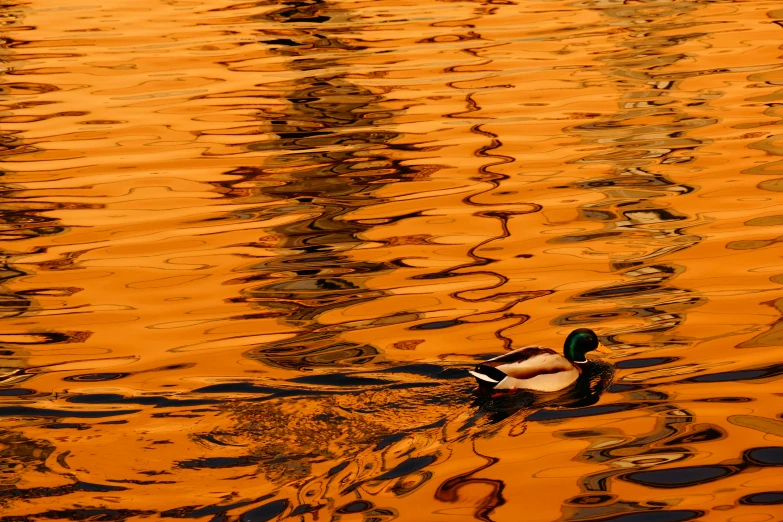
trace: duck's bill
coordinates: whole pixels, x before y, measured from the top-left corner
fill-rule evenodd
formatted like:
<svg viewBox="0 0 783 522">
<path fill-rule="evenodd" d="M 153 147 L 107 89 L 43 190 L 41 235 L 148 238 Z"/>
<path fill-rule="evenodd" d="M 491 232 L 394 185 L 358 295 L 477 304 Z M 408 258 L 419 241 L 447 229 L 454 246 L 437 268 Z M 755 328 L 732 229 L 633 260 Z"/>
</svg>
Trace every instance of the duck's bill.
<svg viewBox="0 0 783 522">
<path fill-rule="evenodd" d="M 600 344 L 599 345 L 595 351 L 602 354 L 606 355 L 610 355 L 614 353 L 612 350 Z"/>
<path fill-rule="evenodd" d="M 497 384 L 499 381 L 493 379 L 488 376 L 478 372 L 468 370 L 468 373 L 475 377 L 477 379 L 481 381 L 483 381 L 494 384 Z"/>
</svg>

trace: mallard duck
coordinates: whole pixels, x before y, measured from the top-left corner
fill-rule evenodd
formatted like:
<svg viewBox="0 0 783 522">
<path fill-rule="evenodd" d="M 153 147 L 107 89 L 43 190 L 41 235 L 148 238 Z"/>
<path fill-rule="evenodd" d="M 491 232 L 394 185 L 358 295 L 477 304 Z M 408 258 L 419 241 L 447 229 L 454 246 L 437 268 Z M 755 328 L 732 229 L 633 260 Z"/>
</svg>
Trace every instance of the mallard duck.
<svg viewBox="0 0 783 522">
<path fill-rule="evenodd" d="M 564 345 L 564 356 L 548 348 L 533 346 L 521 348 L 481 363 L 469 373 L 477 379 L 480 389 L 505 390 L 524 389 L 547 392 L 562 390 L 574 383 L 582 372 L 582 368 L 587 362 L 586 353 L 598 348 L 598 338 L 591 329 L 581 328 L 571 332 L 566 339 Z"/>
</svg>

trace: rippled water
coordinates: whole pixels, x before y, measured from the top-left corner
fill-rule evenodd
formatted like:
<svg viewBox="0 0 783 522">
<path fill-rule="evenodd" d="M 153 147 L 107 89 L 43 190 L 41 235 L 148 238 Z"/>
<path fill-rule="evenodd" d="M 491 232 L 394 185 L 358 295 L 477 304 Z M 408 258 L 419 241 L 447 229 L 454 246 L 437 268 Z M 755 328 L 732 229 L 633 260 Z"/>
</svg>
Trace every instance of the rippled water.
<svg viewBox="0 0 783 522">
<path fill-rule="evenodd" d="M 278 1 L 180 0 L 7 0 L 2 7 L 2 259 L 0 315 L 0 519 L 14 522 L 59 519 L 102 521 L 181 518 L 215 521 L 557 521 L 676 522 L 696 519 L 759 522 L 783 516 L 783 409 L 781 402 L 783 323 L 783 165 L 780 133 L 783 68 L 780 43 L 783 11 L 777 2 L 701 0 Z M 536 343 L 560 349 L 565 335 L 575 327 L 592 327 L 612 355 L 596 355 L 593 378 L 563 396 L 481 399 L 464 369 L 513 347 Z"/>
</svg>

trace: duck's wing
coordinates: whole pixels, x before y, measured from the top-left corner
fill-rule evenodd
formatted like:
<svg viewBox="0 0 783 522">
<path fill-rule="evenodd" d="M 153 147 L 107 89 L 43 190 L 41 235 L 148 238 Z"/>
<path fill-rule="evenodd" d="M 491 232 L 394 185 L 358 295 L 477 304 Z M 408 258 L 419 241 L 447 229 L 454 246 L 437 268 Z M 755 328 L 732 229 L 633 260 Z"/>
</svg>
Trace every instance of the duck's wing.
<svg viewBox="0 0 783 522">
<path fill-rule="evenodd" d="M 477 379 L 480 385 L 489 385 L 494 386 L 505 379 L 506 375 L 491 367 L 483 366 L 479 366 L 474 370 L 469 370 L 468 373 Z"/>
<path fill-rule="evenodd" d="M 569 370 L 557 370 L 550 373 L 544 373 L 542 370 L 535 374 L 526 374 L 526 377 L 518 378 L 508 376 L 495 386 L 494 389 L 501 390 L 525 389 L 546 392 L 552 392 L 562 390 L 570 386 L 577 381 L 580 373 L 577 368 L 572 366 Z"/>
<path fill-rule="evenodd" d="M 506 353 L 483 362 L 482 364 L 495 367 L 505 364 L 518 363 L 522 363 L 537 356 L 545 354 L 556 354 L 558 353 L 548 348 L 537 346 L 529 346 Z"/>
<path fill-rule="evenodd" d="M 529 353 L 531 349 L 528 349 L 525 357 L 516 357 L 509 360 L 498 360 L 499 364 L 492 364 L 495 369 L 514 379 L 526 380 L 541 375 L 554 374 L 562 372 L 568 372 L 579 371 L 571 362 L 561 355 L 547 348 L 536 348 L 536 353 Z"/>
</svg>

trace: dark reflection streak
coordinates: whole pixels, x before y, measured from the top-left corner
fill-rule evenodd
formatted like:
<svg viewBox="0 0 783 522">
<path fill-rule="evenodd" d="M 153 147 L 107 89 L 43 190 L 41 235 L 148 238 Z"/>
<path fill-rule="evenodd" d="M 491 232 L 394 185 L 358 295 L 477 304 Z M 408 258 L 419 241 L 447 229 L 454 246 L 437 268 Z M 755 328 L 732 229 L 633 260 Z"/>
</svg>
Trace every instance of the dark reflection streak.
<svg viewBox="0 0 783 522">
<path fill-rule="evenodd" d="M 501 227 L 500 235 L 486 239 L 471 247 L 467 253 L 472 261 L 447 268 L 436 272 L 413 277 L 416 279 L 436 279 L 469 275 L 486 275 L 499 280 L 492 285 L 472 288 L 468 290 L 457 290 L 449 295 L 460 301 L 469 303 L 494 301 L 501 297 L 516 296 L 514 300 L 489 313 L 495 314 L 502 313 L 513 308 L 520 302 L 545 295 L 552 292 L 503 292 L 481 297 L 470 298 L 465 295 L 469 292 L 485 292 L 505 286 L 509 279 L 499 272 L 476 270 L 464 271 L 464 269 L 482 267 L 492 264 L 494 260 L 476 253 L 487 244 L 510 237 L 511 233 L 508 227 L 508 221 L 512 216 L 538 212 L 543 207 L 533 203 L 520 203 L 521 210 L 484 210 L 476 212 L 475 216 L 481 218 L 494 218 L 499 220 Z M 490 184 L 489 188 L 467 196 L 462 201 L 465 205 L 483 207 L 496 205 L 480 203 L 475 200 L 478 196 L 496 191 L 509 176 L 491 171 L 491 167 L 512 163 L 516 158 L 491 152 L 503 146 L 497 134 L 483 129 L 480 124 L 471 126 L 471 132 L 491 139 L 490 144 L 482 146 L 473 154 L 478 157 L 498 159 L 498 161 L 483 164 L 479 168 L 479 175 L 475 180 Z M 495 331 L 494 336 L 503 342 L 504 349 L 509 350 L 513 348 L 513 340 L 502 333 L 522 324 L 529 319 L 530 315 L 515 313 L 507 313 L 502 316 L 502 320 L 513 319 L 517 321 Z M 471 112 L 481 110 L 470 93 L 466 98 Z"/>
<path fill-rule="evenodd" d="M 494 166 L 512 163 L 516 160 L 512 157 L 496 154 L 490 154 L 488 152 L 502 147 L 502 142 L 498 139 L 498 135 L 482 129 L 480 124 L 471 126 L 471 132 L 491 139 L 491 143 L 480 147 L 474 154 L 478 157 L 497 158 L 501 160 L 479 166 L 479 175 L 475 180 L 491 184 L 489 188 L 463 198 L 463 203 L 472 206 L 496 206 L 489 204 L 485 204 L 475 201 L 476 197 L 493 191 L 499 188 L 503 180 L 507 180 L 509 176 L 488 170 Z M 511 216 L 537 212 L 541 210 L 541 206 L 533 203 L 521 203 L 526 209 L 518 211 L 489 210 L 477 212 L 476 216 L 481 217 L 498 218 L 500 222 L 502 231 L 500 236 L 487 239 L 469 249 L 468 254 L 473 260 L 473 262 L 454 266 L 426 276 L 426 278 L 433 278 L 454 276 L 456 271 L 466 268 L 485 266 L 492 263 L 492 259 L 476 254 L 477 250 L 492 242 L 509 237 L 508 220 Z M 494 286 L 482 289 L 493 289 L 503 285 L 507 282 L 507 278 L 495 272 L 473 272 L 469 274 L 487 273 L 500 278 L 501 282 Z M 471 103 L 479 110 L 478 105 L 470 99 Z"/>
<path fill-rule="evenodd" d="M 698 466 L 674 468 L 648 471 L 638 471 L 617 477 L 623 480 L 644 485 L 648 487 L 661 488 L 676 488 L 687 487 L 716 481 L 731 476 L 740 472 L 743 469 L 737 466 L 704 465 Z"/>
<path fill-rule="evenodd" d="M 14 196 L 15 192 L 4 185 L 0 191 L 0 239 L 2 243 L 28 239 L 62 232 L 62 228 L 58 226 L 58 220 L 42 215 L 42 211 L 56 209 L 56 204 L 33 202 L 22 202 Z M 0 62 L 5 65 L 0 73 L 0 90 L 6 95 L 0 111 L 0 116 L 14 116 L 13 109 L 24 109 L 34 104 L 8 94 L 14 94 L 13 83 L 5 83 L 6 74 L 14 69 L 12 62 L 5 57 L 11 54 L 13 49 L 28 43 L 9 36 L 11 30 L 22 25 L 25 14 L 23 8 L 26 4 L 11 0 L 2 6 L 3 16 L 3 25 L 9 32 L 0 41 Z M 14 255 L 8 250 L 0 249 L 0 321 L 32 314 L 40 307 L 31 296 L 10 290 L 7 286 L 28 273 L 13 266 Z M 20 130 L 0 130 L 0 157 L 7 161 L 18 155 L 28 154 L 39 149 L 25 143 L 21 136 L 26 131 Z M 0 374 L 4 380 L 8 371 L 23 371 L 25 364 L 22 358 L 29 354 L 22 345 L 4 351 L 3 356 L 14 355 L 15 359 L 7 359 L 2 362 L 23 368 L 0 368 Z M 11 183 L 7 178 L 14 173 L 0 167 L 0 177 L 7 183 Z M 29 84 L 30 89 L 53 90 L 52 86 Z M 3 329 L 5 333 L 14 332 L 15 328 L 8 326 Z"/>
<path fill-rule="evenodd" d="M 489 516 L 493 510 L 505 504 L 506 500 L 503 496 L 505 485 L 504 480 L 484 478 L 472 478 L 475 474 L 489 468 L 498 462 L 499 458 L 486 456 L 478 452 L 475 446 L 475 438 L 472 442 L 473 451 L 476 455 L 486 460 L 486 463 L 468 472 L 457 475 L 441 483 L 435 493 L 435 498 L 443 502 L 454 503 L 459 502 L 459 490 L 470 485 L 483 485 L 491 487 L 491 492 L 485 495 L 475 512 L 475 518 L 487 522 L 493 522 Z"/>
<path fill-rule="evenodd" d="M 42 307 L 38 302 L 38 297 L 70 295 L 81 290 L 74 287 L 14 291 L 9 288 L 18 279 L 31 273 L 14 265 L 15 257 L 13 243 L 67 232 L 58 219 L 48 216 L 46 212 L 62 208 L 66 204 L 20 199 L 15 192 L 4 185 L 0 190 L 0 243 L 10 248 L 0 250 L 0 330 L 5 334 L 0 365 L 0 382 L 5 387 L 33 378 L 29 360 L 30 348 L 62 343 L 79 342 L 89 337 L 91 332 L 40 332 L 33 336 L 34 341 L 23 341 L 25 330 L 7 322 L 37 314 Z M 32 499 L 81 491 L 120 491 L 126 488 L 78 482 L 73 476 L 66 475 L 71 484 L 54 487 L 20 488 L 16 485 L 23 476 L 32 473 L 51 473 L 46 461 L 56 448 L 47 440 L 35 440 L 10 430 L 2 430 L 0 437 L 0 481 L 4 485 L 0 495 L 1 504 L 15 498 Z M 0 60 L 5 66 L 0 73 L 0 92 L 4 94 L 0 115 L 14 117 L 14 111 L 56 102 L 30 100 L 30 95 L 58 91 L 54 85 L 18 81 L 7 82 L 6 74 L 19 66 L 12 54 L 23 52 L 30 42 L 13 38 L 14 30 L 22 29 L 28 3 L 9 0 L 2 5 L 4 35 L 0 39 Z M 3 184 L 12 184 L 14 173 L 7 168 L 15 156 L 29 154 L 41 150 L 23 140 L 26 130 L 0 129 L 0 156 L 5 162 L 5 168 L 0 167 L 0 174 Z M 0 409 L 1 417 L 72 417 L 93 418 L 133 413 L 129 410 L 109 412 L 76 412 L 43 408 L 7 406 Z M 37 271 L 67 269 L 74 259 L 66 257 L 37 265 Z M 145 511 L 114 510 L 95 510 L 95 515 L 125 516 L 151 514 Z M 50 518 L 65 518 L 72 515 L 79 516 L 79 510 L 49 511 Z M 9 389 L 5 389 L 5 396 L 14 392 Z M 68 114 L 57 113 L 46 118 Z M 36 57 L 33 49 L 29 57 Z M 44 252 L 40 247 L 34 253 Z"/>
<path fill-rule="evenodd" d="M 601 230 L 555 238 L 552 243 L 565 244 L 607 241 L 645 243 L 645 252 L 614 260 L 612 265 L 627 281 L 593 289 L 574 296 L 573 302 L 596 302 L 596 311 L 564 314 L 553 322 L 560 325 L 590 324 L 604 316 L 634 318 L 634 323 L 619 332 L 605 332 L 600 342 L 613 348 L 641 353 L 660 347 L 688 347 L 691 341 L 670 333 L 684 322 L 687 311 L 704 303 L 706 299 L 693 289 L 679 288 L 671 283 L 686 268 L 664 261 L 665 256 L 699 245 L 703 238 L 688 233 L 700 221 L 673 208 L 676 196 L 693 192 L 697 187 L 672 181 L 667 172 L 678 172 L 676 165 L 691 163 L 706 140 L 685 135 L 691 130 L 713 125 L 717 120 L 689 115 L 689 104 L 668 94 L 686 78 L 667 75 L 665 67 L 679 63 L 688 56 L 670 49 L 703 37 L 701 33 L 673 36 L 659 36 L 663 30 L 670 30 L 679 16 L 703 8 L 699 3 L 656 4 L 654 15 L 649 13 L 647 4 L 612 6 L 600 10 L 607 19 L 633 31 L 619 43 L 625 50 L 604 57 L 606 76 L 600 82 L 615 86 L 622 95 L 617 113 L 566 130 L 581 139 L 580 145 L 601 145 L 602 149 L 576 160 L 580 164 L 608 166 L 607 176 L 578 182 L 573 186 L 602 193 L 603 201 L 583 205 L 580 218 L 602 224 Z M 587 475 L 578 480 L 583 491 L 614 491 L 612 481 L 618 478 L 660 487 L 683 487 L 704 481 L 717 480 L 738 472 L 732 466 L 692 467 L 692 476 L 681 476 L 677 470 L 655 470 L 656 466 L 692 458 L 691 446 L 723 433 L 718 426 L 701 425 L 697 433 L 692 413 L 673 404 L 655 403 L 644 406 L 657 418 L 654 430 L 632 438 L 608 428 L 574 436 L 588 439 L 592 444 L 576 458 L 582 462 L 616 464 L 617 468 Z M 650 506 L 633 506 L 633 501 L 616 498 L 611 504 L 597 508 L 568 506 L 563 508 L 568 519 L 627 520 L 673 516 L 672 520 L 686 519 Z M 662 399 L 642 382 L 623 391 L 635 402 Z M 623 340 L 626 334 L 655 331 L 655 343 Z M 624 474 L 620 470 L 645 465 L 645 470 Z M 636 513 L 622 513 L 632 508 Z"/>
<path fill-rule="evenodd" d="M 424 177 L 440 167 L 429 165 L 406 166 L 386 151 L 408 147 L 394 144 L 398 134 L 384 129 L 380 115 L 384 97 L 333 69 L 342 68 L 350 52 L 358 48 L 353 41 L 340 38 L 354 29 L 349 23 L 299 28 L 296 23 L 352 17 L 324 0 L 309 0 L 286 5 L 254 18 L 271 26 L 286 22 L 286 45 L 273 53 L 290 58 L 288 65 L 293 71 L 313 71 L 290 82 L 261 86 L 289 103 L 283 108 L 275 107 L 260 134 L 276 133 L 278 139 L 245 145 L 249 150 L 277 152 L 260 167 L 247 167 L 230 172 L 241 179 L 222 186 L 232 196 L 248 195 L 232 184 L 255 185 L 249 195 L 275 199 L 281 203 L 274 215 L 299 213 L 312 216 L 270 230 L 284 255 L 259 262 L 233 283 L 256 286 L 243 288 L 239 300 L 275 313 L 280 320 L 299 330 L 293 339 L 269 343 L 244 354 L 266 365 L 295 369 L 349 365 L 370 368 L 382 355 L 376 346 L 347 342 L 339 337 L 353 326 L 319 324 L 321 314 L 370 301 L 384 294 L 366 287 L 366 278 L 395 269 L 391 262 L 354 260 L 345 252 L 363 243 L 362 234 L 373 226 L 345 218 L 355 209 L 382 201 L 374 193 L 386 184 Z M 406 391 L 393 385 L 395 401 L 377 406 L 372 401 L 386 397 L 373 385 L 364 390 L 325 392 L 318 386 L 386 382 L 380 380 L 334 374 L 296 380 L 311 393 L 306 400 L 276 392 L 274 397 L 260 397 L 258 402 L 243 401 L 232 405 L 238 424 L 229 432 L 250 441 L 251 452 L 237 464 L 257 464 L 267 480 L 278 485 L 299 480 L 297 513 L 316 511 L 328 501 L 346 509 L 358 509 L 359 505 L 328 498 L 338 492 L 354 494 L 359 490 L 388 484 L 396 496 L 417 488 L 435 475 L 425 469 L 438 460 L 440 452 L 429 448 L 428 437 L 417 437 L 404 455 L 394 453 L 401 440 L 416 432 L 430 433 L 434 439 L 454 410 L 465 410 L 455 397 L 469 396 L 464 382 L 430 388 L 426 392 L 428 404 L 438 404 L 443 414 L 416 427 L 382 426 L 373 415 L 380 408 L 407 416 L 417 411 L 404 401 Z M 274 391 L 254 384 L 219 384 L 200 391 L 265 393 Z M 492 483 L 495 492 L 477 510 L 484 521 L 502 501 L 502 484 Z M 338 458 L 346 465 L 333 466 L 326 477 L 313 476 L 311 465 Z M 232 466 L 238 463 L 220 459 L 191 462 L 195 466 Z M 504 237 L 508 235 L 506 215 L 486 215 L 501 220 Z M 417 212 L 386 219 L 386 224 L 422 214 Z M 242 515 L 242 520 L 266 516 L 255 509 Z M 474 266 L 491 262 L 471 252 Z M 394 511 L 377 505 L 371 513 L 390 513 Z M 299 435 L 294 456 L 288 441 Z M 507 280 L 492 272 L 485 272 L 500 279 L 499 287 Z M 294 405 L 301 400 L 302 412 Z"/>
<path fill-rule="evenodd" d="M 692 162 L 695 153 L 707 140 L 684 136 L 687 131 L 713 124 L 717 120 L 690 116 L 682 102 L 669 99 L 668 92 L 677 87 L 681 80 L 672 80 L 663 85 L 657 77 L 661 68 L 681 61 L 686 55 L 650 53 L 650 48 L 665 49 L 704 36 L 700 32 L 670 37 L 657 36 L 658 30 L 667 27 L 670 18 L 699 8 L 688 3 L 662 7 L 652 20 L 642 6 L 626 6 L 600 10 L 611 19 L 633 25 L 635 32 L 644 32 L 646 37 L 624 40 L 625 51 L 602 59 L 610 69 L 608 82 L 620 84 L 624 94 L 620 102 L 621 111 L 606 117 L 607 122 L 594 121 L 568 129 L 569 133 L 581 137 L 584 144 L 613 144 L 615 148 L 578 159 L 578 163 L 610 165 L 611 172 L 605 178 L 577 183 L 578 187 L 603 192 L 605 201 L 584 205 L 582 219 L 603 222 L 603 231 L 555 239 L 559 244 L 597 240 L 610 236 L 638 241 L 640 235 L 645 235 L 651 252 L 614 261 L 613 267 L 634 280 L 627 298 L 646 292 L 659 292 L 654 313 L 641 313 L 634 305 L 622 307 L 623 311 L 645 319 L 647 323 L 624 329 L 624 333 L 655 331 L 662 343 L 682 344 L 675 336 L 661 336 L 683 322 L 685 311 L 704 302 L 704 298 L 691 289 L 675 288 L 670 281 L 683 269 L 660 262 L 653 267 L 644 266 L 659 258 L 692 247 L 701 241 L 702 237 L 686 234 L 697 222 L 658 201 L 669 202 L 665 196 L 687 194 L 695 187 L 679 184 L 657 170 L 671 169 L 668 165 Z M 613 291 L 627 285 L 621 284 L 595 290 L 598 295 L 582 294 L 577 299 L 605 299 Z M 604 337 L 603 341 L 618 348 L 638 348 L 635 344 Z M 558 319 L 558 324 L 573 323 L 569 315 Z M 652 125 L 642 118 L 655 116 L 659 119 Z M 684 226 L 672 227 L 673 222 L 688 220 Z M 655 285 L 632 288 L 650 281 Z M 623 304 L 619 295 L 615 307 Z M 639 345 L 639 349 L 651 348 Z"/>
<path fill-rule="evenodd" d="M 771 491 L 767 492 L 759 493 L 747 495 L 739 499 L 739 505 L 778 505 L 783 504 L 783 492 L 779 491 Z"/>
<path fill-rule="evenodd" d="M 197 518 L 224 513 L 228 510 L 260 502 L 270 498 L 274 495 L 268 494 L 255 499 L 242 501 L 225 505 L 191 506 L 167 510 L 160 513 L 161 517 L 188 518 Z"/>
<path fill-rule="evenodd" d="M 465 116 L 474 112 L 478 112 L 480 108 L 473 98 L 473 93 L 468 93 L 465 98 L 467 109 L 464 111 L 458 113 L 444 114 L 443 117 L 446 118 L 461 118 Z M 454 87 L 453 83 L 448 83 L 449 87 Z"/>
<path fill-rule="evenodd" d="M 267 259 L 252 268 L 253 275 L 236 282 L 259 281 L 261 285 L 242 291 L 242 298 L 256 306 L 281 312 L 285 321 L 300 330 L 294 338 L 272 343 L 246 353 L 248 357 L 269 365 L 298 369 L 318 366 L 365 365 L 373 363 L 381 355 L 378 347 L 341 340 L 341 333 L 350 326 L 332 325 L 325 327 L 318 322 L 318 317 L 326 312 L 369 301 L 381 296 L 382 292 L 365 288 L 366 277 L 394 269 L 393 263 L 354 261 L 344 252 L 363 242 L 359 235 L 372 227 L 343 218 L 354 209 L 379 201 L 373 193 L 386 184 L 406 180 L 432 168 L 428 166 L 406 167 L 383 151 L 395 148 L 396 133 L 384 130 L 379 120 L 381 96 L 330 70 L 341 66 L 352 50 L 363 49 L 340 34 L 350 34 L 352 26 L 328 25 L 319 29 L 298 27 L 296 23 L 322 23 L 338 18 L 352 19 L 350 14 L 322 0 L 312 0 L 292 4 L 254 18 L 274 24 L 288 23 L 286 48 L 272 51 L 290 58 L 289 67 L 296 71 L 313 71 L 312 75 L 287 83 L 268 86 L 276 91 L 289 90 L 284 96 L 290 105 L 270 118 L 269 128 L 279 136 L 276 141 L 250 144 L 248 149 L 287 151 L 291 153 L 272 156 L 261 169 L 248 169 L 249 177 L 260 182 L 260 194 L 285 202 L 284 212 L 316 213 L 318 216 L 271 229 L 279 239 L 277 247 L 289 250 L 286 256 Z M 322 59 L 320 51 L 330 50 L 331 57 Z M 289 174 L 281 173 L 291 167 L 302 167 Z M 294 276 L 280 275 L 295 272 Z"/>
</svg>

